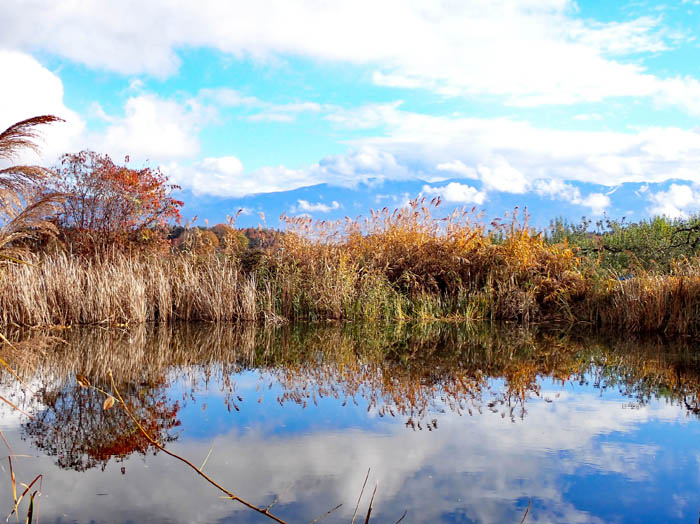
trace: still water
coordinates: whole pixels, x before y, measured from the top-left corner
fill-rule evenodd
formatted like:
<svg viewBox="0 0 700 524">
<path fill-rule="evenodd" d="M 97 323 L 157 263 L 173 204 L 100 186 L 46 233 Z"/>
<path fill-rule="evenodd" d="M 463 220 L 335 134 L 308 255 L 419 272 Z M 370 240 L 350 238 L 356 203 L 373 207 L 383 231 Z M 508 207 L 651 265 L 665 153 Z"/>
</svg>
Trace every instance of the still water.
<svg viewBox="0 0 700 524">
<path fill-rule="evenodd" d="M 310 522 L 340 504 L 323 522 L 350 522 L 362 492 L 356 522 L 364 522 L 373 492 L 372 522 L 448 522 L 561 523 L 616 522 L 697 522 L 700 505 L 700 347 L 692 342 L 607 339 L 503 327 L 438 325 L 377 328 L 350 326 L 286 326 L 267 329 L 186 325 L 173 328 L 98 329 L 13 334 L 16 348 L 3 347 L 3 356 L 18 372 L 27 385 L 23 386 L 4 371 L 0 393 L 33 418 L 1 405 L 0 428 L 12 451 L 3 446 L 0 461 L 0 518 L 13 510 L 9 455 L 18 481 L 28 483 L 41 474 L 41 494 L 38 498 L 39 522 L 161 522 L 186 523 L 273 522 L 223 495 L 187 466 L 149 443 L 118 403 L 104 410 L 105 392 L 114 393 L 108 372 L 112 370 L 116 386 L 146 431 L 236 495 L 262 508 L 274 503 L 270 511 L 287 523 Z M 26 500 L 20 507 L 20 519 L 26 517 Z"/>
</svg>

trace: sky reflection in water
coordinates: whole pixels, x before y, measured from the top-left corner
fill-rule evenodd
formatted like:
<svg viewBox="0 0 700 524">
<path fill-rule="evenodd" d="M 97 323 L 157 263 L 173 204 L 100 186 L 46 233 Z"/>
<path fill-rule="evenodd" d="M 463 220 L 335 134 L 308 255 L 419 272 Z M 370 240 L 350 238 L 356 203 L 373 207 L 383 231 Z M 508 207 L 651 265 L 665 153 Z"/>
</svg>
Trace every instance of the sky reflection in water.
<svg viewBox="0 0 700 524">
<path fill-rule="evenodd" d="M 411 334 L 385 333 L 372 340 L 354 333 L 326 328 L 320 331 L 253 333 L 251 347 L 243 350 L 232 340 L 213 335 L 168 333 L 169 337 L 191 339 L 180 344 L 209 343 L 220 352 L 209 359 L 162 363 L 161 378 L 138 381 L 132 369 L 124 387 L 145 420 L 154 412 L 152 427 L 175 439 L 166 446 L 198 465 L 210 454 L 204 471 L 238 495 L 263 507 L 279 496 L 275 513 L 289 522 L 308 522 L 340 503 L 344 504 L 326 522 L 349 522 L 368 468 L 371 476 L 360 509 L 365 512 L 373 486 L 378 482 L 372 522 L 395 522 L 407 510 L 406 522 L 520 522 L 529 499 L 533 500 L 526 522 L 694 522 L 700 508 L 700 426 L 692 410 L 698 362 L 664 357 L 647 347 L 643 356 L 625 361 L 628 350 L 609 343 L 573 341 L 520 333 L 456 335 L 450 332 Z M 118 411 L 100 412 L 101 396 L 90 397 L 72 378 L 75 366 L 55 367 L 53 374 L 36 368 L 33 384 L 44 387 L 40 400 L 25 403 L 43 421 L 61 426 L 58 430 L 42 430 L 3 407 L 0 427 L 16 453 L 32 455 L 15 463 L 21 481 L 43 472 L 40 522 L 265 522 L 264 518 L 219 497 L 219 493 L 176 460 L 120 439 L 101 438 L 99 428 L 119 427 Z M 119 343 L 151 351 L 152 338 L 164 335 L 147 333 L 111 342 L 112 352 Z M 556 345 L 566 344 L 568 356 L 555 365 L 547 361 Z M 431 354 L 416 365 L 406 355 L 413 346 Z M 81 362 L 78 342 L 60 358 Z M 11 494 L 7 470 L 0 477 L 0 493 Z M 99 366 L 83 359 L 82 368 L 99 377 Z M 260 360 L 266 344 L 284 349 Z M 309 358 L 288 356 L 303 345 Z M 362 344 L 377 345 L 371 353 L 356 350 Z M 411 400 L 394 402 L 398 391 Z M 323 343 L 338 350 L 332 357 Z M 466 387 L 450 390 L 455 380 Z M 173 338 L 160 342 L 173 347 Z"/>
</svg>

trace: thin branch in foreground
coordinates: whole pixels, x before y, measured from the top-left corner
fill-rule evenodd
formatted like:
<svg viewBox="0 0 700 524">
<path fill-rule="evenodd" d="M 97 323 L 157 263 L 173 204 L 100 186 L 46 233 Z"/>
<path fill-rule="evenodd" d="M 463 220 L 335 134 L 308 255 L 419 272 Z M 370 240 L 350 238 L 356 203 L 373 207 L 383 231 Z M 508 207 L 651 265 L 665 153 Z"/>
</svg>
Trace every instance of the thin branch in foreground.
<svg viewBox="0 0 700 524">
<path fill-rule="evenodd" d="M 528 505 L 524 514 L 520 522 L 520 524 L 523 524 L 525 521 L 527 517 L 531 506 L 532 501 L 531 497 L 528 502 Z"/>
<path fill-rule="evenodd" d="M 373 508 L 373 503 L 376 493 L 378 486 L 378 480 L 375 485 L 371 499 L 369 505 L 368 510 L 365 521 L 365 524 L 368 524 L 370 520 L 371 513 Z"/>
<path fill-rule="evenodd" d="M 351 524 L 354 524 L 357 514 L 359 507 L 367 482 L 370 472 L 371 468 L 368 468 L 367 474 L 364 481 L 359 498 L 358 499 L 355 510 L 352 517 Z"/>
<path fill-rule="evenodd" d="M 209 483 L 228 496 L 226 498 L 236 501 L 249 508 L 281 524 L 288 524 L 278 517 L 270 513 L 267 509 L 259 507 L 241 498 L 225 488 L 212 479 L 188 460 L 168 450 L 161 444 L 151 437 L 128 407 L 116 386 L 111 369 L 108 373 L 113 390 L 122 407 L 131 420 L 135 423 L 137 427 L 150 443 L 166 454 L 186 464 Z"/>
<path fill-rule="evenodd" d="M 341 507 L 342 507 L 342 504 L 338 504 L 337 506 L 331 509 L 319 517 L 310 522 L 309 524 L 314 524 L 318 522 L 332 513 Z"/>
</svg>

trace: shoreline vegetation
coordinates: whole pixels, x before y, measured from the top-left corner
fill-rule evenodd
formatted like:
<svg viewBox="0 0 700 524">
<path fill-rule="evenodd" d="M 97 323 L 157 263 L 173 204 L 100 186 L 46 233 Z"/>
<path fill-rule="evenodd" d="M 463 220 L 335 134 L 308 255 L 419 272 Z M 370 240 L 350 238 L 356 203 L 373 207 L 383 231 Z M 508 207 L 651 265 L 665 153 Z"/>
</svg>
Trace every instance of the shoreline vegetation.
<svg viewBox="0 0 700 524">
<path fill-rule="evenodd" d="M 283 231 L 263 229 L 236 230 L 234 220 L 211 227 L 175 227 L 182 203 L 171 197 L 175 188 L 160 171 L 148 168 L 136 170 L 113 163 L 106 155 L 84 152 L 65 156 L 55 169 L 14 165 L 0 170 L 0 324 L 4 326 L 71 326 L 87 324 L 123 325 L 151 322 L 199 321 L 218 322 L 257 321 L 269 322 L 310 321 L 395 322 L 437 320 L 585 324 L 591 327 L 622 332 L 658 332 L 670 335 L 700 334 L 700 217 L 678 220 L 657 218 L 637 223 L 610 220 L 572 224 L 557 219 L 546 231 L 536 231 L 515 211 L 510 217 L 485 224 L 474 210 L 459 209 L 446 216 L 438 199 L 417 198 L 401 209 L 372 212 L 370 218 L 332 222 L 282 216 Z M 39 117 L 16 124 L 0 135 L 0 158 L 13 159 L 18 150 L 35 147 L 36 126 L 57 121 L 52 117 Z"/>
<path fill-rule="evenodd" d="M 640 260 L 619 269 L 603 258 L 617 252 L 605 253 L 604 238 L 582 237 L 599 244 L 593 255 L 582 255 L 583 247 L 536 232 L 514 219 L 505 227 L 486 228 L 472 220 L 472 213 L 457 211 L 445 220 L 431 217 L 430 204 L 418 199 L 405 209 L 375 214 L 365 222 L 318 223 L 306 218 L 287 219 L 287 230 L 268 247 L 244 248 L 239 240 L 227 247 L 212 249 L 202 242 L 203 229 L 184 230 L 189 239 L 174 250 L 134 254 L 116 250 L 84 255 L 59 250 L 22 254 L 22 263 L 6 260 L 0 268 L 0 324 L 24 326 L 68 326 L 86 324 L 129 324 L 149 322 L 200 321 L 216 322 L 255 321 L 274 322 L 331 320 L 377 322 L 425 320 L 491 320 L 526 324 L 548 322 L 586 325 L 625 332 L 661 332 L 675 335 L 700 333 L 700 264 L 695 257 L 671 257 L 666 268 L 658 268 L 658 260 Z M 618 253 L 631 259 L 635 253 L 629 248 Z"/>
</svg>

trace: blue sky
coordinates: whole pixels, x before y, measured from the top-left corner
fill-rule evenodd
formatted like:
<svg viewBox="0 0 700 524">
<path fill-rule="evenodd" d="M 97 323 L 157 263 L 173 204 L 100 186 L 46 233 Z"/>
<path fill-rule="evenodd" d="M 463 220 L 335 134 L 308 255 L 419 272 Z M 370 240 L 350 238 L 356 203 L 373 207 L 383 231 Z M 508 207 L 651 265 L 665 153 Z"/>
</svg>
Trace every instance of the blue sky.
<svg viewBox="0 0 700 524">
<path fill-rule="evenodd" d="M 686 216 L 700 209 L 700 132 L 695 123 L 700 113 L 700 2 L 604 2 L 559 0 L 371 1 L 264 0 L 245 2 L 206 0 L 175 5 L 170 1 L 64 2 L 6 0 L 0 8 L 0 67 L 10 81 L 0 82 L 0 127 L 37 114 L 54 113 L 67 121 L 45 133 L 43 157 L 25 159 L 50 165 L 63 153 L 88 148 L 109 154 L 117 161 L 129 154 L 132 166 L 159 166 L 181 187 L 186 216 L 217 222 L 243 208 L 240 225 L 257 225 L 261 211 L 273 227 L 280 213 L 307 214 L 320 219 L 366 214 L 370 208 L 400 206 L 413 197 L 441 195 L 446 211 L 458 206 L 482 208 L 490 219 L 516 206 L 528 208 L 537 226 L 556 216 L 601 218 L 603 214 L 637 220 L 653 215 Z"/>
</svg>

